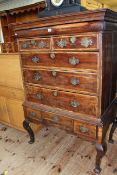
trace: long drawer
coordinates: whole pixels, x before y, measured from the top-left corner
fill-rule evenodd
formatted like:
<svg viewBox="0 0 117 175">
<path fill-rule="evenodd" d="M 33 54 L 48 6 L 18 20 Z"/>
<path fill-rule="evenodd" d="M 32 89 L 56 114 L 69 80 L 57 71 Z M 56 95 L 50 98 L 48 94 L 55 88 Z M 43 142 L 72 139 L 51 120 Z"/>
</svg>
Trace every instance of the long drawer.
<svg viewBox="0 0 117 175">
<path fill-rule="evenodd" d="M 73 124 L 73 120 L 69 118 L 68 118 L 65 116 L 59 116 L 53 113 L 47 112 L 41 112 L 42 116 L 43 119 L 47 121 L 46 122 L 47 124 L 51 124 L 52 126 L 56 126 L 55 125 L 60 128 L 67 130 L 73 131 L 74 127 Z"/>
<path fill-rule="evenodd" d="M 26 53 L 21 54 L 21 58 L 23 67 L 30 66 L 40 66 L 53 67 L 66 68 L 70 68 L 80 70 L 89 70 L 93 72 L 97 71 L 99 58 L 99 55 L 96 51 L 95 53 L 89 52 L 84 53 L 76 52 L 78 53 L 72 52 L 47 52 L 37 53 L 39 52 L 35 52 L 31 53 Z"/>
<path fill-rule="evenodd" d="M 98 97 L 94 96 L 84 95 L 76 93 L 72 93 L 68 92 L 54 90 L 43 88 L 36 87 L 32 86 L 26 86 L 26 98 L 28 101 L 42 104 L 47 105 L 53 107 L 54 107 L 71 111 L 83 114 L 92 115 L 90 116 L 96 117 L 98 112 Z"/>
<path fill-rule="evenodd" d="M 53 88 L 58 87 L 62 89 L 64 89 L 76 91 L 84 91 L 82 92 L 97 94 L 98 92 L 97 84 L 98 78 L 97 80 L 97 75 L 89 74 L 76 73 L 68 72 L 63 72 L 52 70 L 34 70 L 24 69 L 23 72 L 24 77 L 24 81 L 28 83 L 32 83 L 40 85 L 44 85 L 51 86 Z"/>
</svg>

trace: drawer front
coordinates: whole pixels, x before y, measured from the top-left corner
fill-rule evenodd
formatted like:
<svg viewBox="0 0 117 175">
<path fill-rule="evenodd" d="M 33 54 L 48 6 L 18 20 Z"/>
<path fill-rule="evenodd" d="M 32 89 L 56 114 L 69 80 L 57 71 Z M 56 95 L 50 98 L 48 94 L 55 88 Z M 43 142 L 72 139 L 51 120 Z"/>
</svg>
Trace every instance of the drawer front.
<svg viewBox="0 0 117 175">
<path fill-rule="evenodd" d="M 81 136 L 88 137 L 95 139 L 96 139 L 97 131 L 96 132 L 96 127 L 97 126 L 86 123 L 82 122 L 74 121 L 74 132 Z"/>
<path fill-rule="evenodd" d="M 50 48 L 50 38 L 40 38 L 38 39 L 31 39 L 23 40 L 19 40 L 19 49 L 20 51 L 24 51 L 39 50 L 49 50 Z"/>
<path fill-rule="evenodd" d="M 64 49 L 77 50 L 75 49 L 80 50 L 93 50 L 98 49 L 98 42 L 97 35 L 95 34 L 91 34 L 93 35 L 83 35 L 69 36 L 53 37 L 53 49 L 56 50 Z"/>
<path fill-rule="evenodd" d="M 55 125 L 59 127 L 60 128 L 64 128 L 62 129 L 73 131 L 73 120 L 63 116 L 58 116 L 55 114 L 46 112 L 42 112 L 42 118 L 46 120 L 48 124 Z"/>
<path fill-rule="evenodd" d="M 50 106 L 67 110 L 72 111 L 79 113 L 90 115 L 95 117 L 96 115 L 97 117 L 97 107 L 98 101 L 97 97 L 93 96 L 77 94 L 78 93 L 73 93 L 61 91 L 53 90 L 44 88 L 40 88 L 31 86 L 27 86 L 26 91 L 27 97 L 26 97 L 28 101 L 30 101 L 46 105 Z"/>
<path fill-rule="evenodd" d="M 40 111 L 37 111 L 30 108 L 24 107 L 24 109 L 25 117 L 30 119 L 34 120 L 37 119 L 35 120 L 40 120 L 41 122 L 42 119 Z"/>
<path fill-rule="evenodd" d="M 76 91 L 85 91 L 87 93 L 92 93 L 96 94 L 97 92 L 97 76 L 95 75 L 89 74 L 89 75 L 78 73 L 61 72 L 57 71 L 53 71 L 39 70 L 40 71 L 32 70 L 28 70 L 26 69 L 23 71 L 24 77 L 25 82 L 30 83 L 38 84 L 41 85 L 52 86 L 52 88 L 57 87 L 64 89 Z"/>
<path fill-rule="evenodd" d="M 77 53 L 69 52 L 71 53 L 63 52 L 65 53 L 59 52 L 61 53 L 54 52 L 46 53 L 42 52 L 44 53 L 35 53 L 25 54 L 21 54 L 22 65 L 25 67 L 26 66 L 41 66 L 58 67 L 71 68 L 79 70 L 85 69 L 85 70 L 87 69 L 92 71 L 96 71 L 97 69 L 98 56 L 99 57 L 98 53 L 92 53 L 88 52 L 84 53 Z"/>
</svg>

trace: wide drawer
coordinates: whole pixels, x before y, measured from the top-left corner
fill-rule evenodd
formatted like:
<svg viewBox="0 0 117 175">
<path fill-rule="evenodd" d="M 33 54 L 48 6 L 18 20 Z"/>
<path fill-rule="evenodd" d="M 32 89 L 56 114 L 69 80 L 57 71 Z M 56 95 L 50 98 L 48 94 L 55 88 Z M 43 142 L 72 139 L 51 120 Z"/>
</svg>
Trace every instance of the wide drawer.
<svg viewBox="0 0 117 175">
<path fill-rule="evenodd" d="M 49 50 L 50 48 L 50 38 L 41 38 L 37 39 L 31 39 L 19 40 L 18 47 L 19 45 L 19 49 L 20 51 L 24 51 L 39 50 Z"/>
<path fill-rule="evenodd" d="M 71 53 L 65 52 L 52 52 L 46 53 L 44 52 L 40 53 L 35 52 L 37 53 L 32 52 L 34 53 L 22 54 L 21 53 L 21 58 L 23 67 L 30 66 L 39 66 L 54 67 L 67 68 L 71 68 L 79 70 L 83 70 L 97 71 L 98 59 L 99 56 L 98 53 L 94 52 L 96 53 L 86 52 L 82 53 L 78 52 L 80 53 L 69 52 Z"/>
<path fill-rule="evenodd" d="M 73 131 L 73 127 L 74 129 L 73 124 L 73 120 L 64 116 L 59 116 L 53 113 L 45 112 L 41 112 L 42 116 L 43 119 L 46 120 L 47 123 L 52 125 L 55 126 L 55 125 L 60 128 L 67 130 Z"/>
<path fill-rule="evenodd" d="M 34 84 L 50 86 L 53 88 L 57 87 L 63 89 L 71 90 L 76 91 L 83 91 L 83 92 L 96 94 L 98 90 L 97 87 L 97 75 L 89 74 L 78 73 L 74 72 L 75 73 L 65 72 L 61 72 L 53 70 L 34 70 L 24 69 L 23 72 L 24 77 L 24 81 L 28 83 L 34 83 Z"/>
<path fill-rule="evenodd" d="M 36 120 L 34 119 L 39 120 L 41 121 L 42 120 L 41 113 L 40 111 L 34 110 L 30 108 L 24 107 L 24 109 L 25 117 L 29 119 Z"/>
<path fill-rule="evenodd" d="M 83 137 L 87 137 L 85 138 L 89 137 L 95 139 L 97 138 L 97 126 L 96 125 L 92 125 L 84 122 L 74 121 L 74 133 L 76 133 L 81 136 Z"/>
<path fill-rule="evenodd" d="M 98 103 L 98 99 L 96 96 L 82 95 L 77 93 L 73 93 L 61 91 L 48 89 L 44 88 L 35 87 L 31 86 L 26 86 L 26 99 L 31 102 L 34 102 L 46 105 L 53 107 L 54 107 L 67 110 L 72 111 L 79 113 L 90 115 L 95 117 L 96 115 L 97 117 Z"/>
<path fill-rule="evenodd" d="M 72 50 L 95 50 L 99 49 L 98 42 L 98 35 L 96 34 L 83 34 L 85 35 L 81 35 L 65 36 L 60 36 L 49 38 L 27 39 L 23 40 L 19 40 L 19 50 L 21 51 L 42 50 L 50 50 L 48 49 L 57 50 L 67 49 Z"/>
<path fill-rule="evenodd" d="M 81 35 L 67 36 L 53 37 L 53 50 L 60 50 L 64 49 L 75 50 L 93 50 L 98 49 L 98 35 L 96 34 L 87 35 L 85 34 L 86 35 Z"/>
</svg>

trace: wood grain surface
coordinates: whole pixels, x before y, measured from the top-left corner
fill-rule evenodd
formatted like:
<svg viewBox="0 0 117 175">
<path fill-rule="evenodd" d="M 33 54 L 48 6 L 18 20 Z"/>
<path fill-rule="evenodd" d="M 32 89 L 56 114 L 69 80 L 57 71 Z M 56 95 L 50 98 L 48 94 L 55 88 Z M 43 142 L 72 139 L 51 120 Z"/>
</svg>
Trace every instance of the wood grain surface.
<svg viewBox="0 0 117 175">
<path fill-rule="evenodd" d="M 9 175 L 27 175 L 25 174 L 32 175 L 62 175 L 96 175 L 93 171 L 95 159 L 96 154 L 94 144 L 80 139 L 76 136 L 69 134 L 62 130 L 52 127 L 47 128 L 43 128 L 40 132 L 36 133 L 36 140 L 35 144 L 31 145 L 27 144 L 28 141 L 27 134 L 0 124 L 0 154 L 0 174 L 7 170 Z M 114 135 L 115 145 L 108 144 L 108 150 L 106 155 L 103 159 L 102 164 L 102 170 L 101 175 L 116 175 L 117 169 L 117 160 L 115 156 L 117 149 L 117 131 Z"/>
</svg>

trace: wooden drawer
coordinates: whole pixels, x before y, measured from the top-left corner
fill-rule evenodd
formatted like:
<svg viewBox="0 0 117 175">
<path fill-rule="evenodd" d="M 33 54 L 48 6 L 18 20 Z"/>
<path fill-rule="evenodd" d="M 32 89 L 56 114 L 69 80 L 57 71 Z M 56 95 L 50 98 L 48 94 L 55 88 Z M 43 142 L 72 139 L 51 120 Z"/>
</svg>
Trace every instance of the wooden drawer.
<svg viewBox="0 0 117 175">
<path fill-rule="evenodd" d="M 40 112 L 42 113 L 42 117 L 45 121 L 46 120 L 47 123 L 55 126 L 55 125 L 60 128 L 67 130 L 73 131 L 73 120 L 64 116 L 57 116 L 56 114 L 52 113 L 44 112 Z"/>
<path fill-rule="evenodd" d="M 33 120 L 37 119 L 35 120 L 40 120 L 41 121 L 42 120 L 41 113 L 40 111 L 37 111 L 30 108 L 24 107 L 24 109 L 25 117 Z"/>
<path fill-rule="evenodd" d="M 87 137 L 85 138 L 89 137 L 95 139 L 96 139 L 97 135 L 97 129 L 95 125 L 93 125 L 83 122 L 74 121 L 74 132 L 83 137 Z"/>
<path fill-rule="evenodd" d="M 19 51 L 24 51 L 39 50 L 49 50 L 50 48 L 50 38 L 40 38 L 38 39 L 33 39 L 19 40 Z"/>
<path fill-rule="evenodd" d="M 54 90 L 43 88 L 35 87 L 31 86 L 27 86 L 26 89 L 26 97 L 28 101 L 34 102 L 50 106 L 67 110 L 72 111 L 79 113 L 85 114 L 93 116 L 97 116 L 97 107 L 98 101 L 97 97 L 93 96 L 77 94 L 78 93 L 73 93 L 61 91 Z"/>
<path fill-rule="evenodd" d="M 75 49 L 80 50 L 93 50 L 98 49 L 98 39 L 96 34 L 91 34 L 93 35 L 82 35 L 66 36 L 54 37 L 53 40 L 53 49 L 56 50 L 64 50 L 62 49 L 77 50 Z"/>
<path fill-rule="evenodd" d="M 32 52 L 34 53 L 22 54 L 21 53 L 21 58 L 23 67 L 30 66 L 43 66 L 50 67 L 71 68 L 79 70 L 83 70 L 97 71 L 98 59 L 99 56 L 98 53 L 94 52 L 96 53 L 86 52 L 82 53 L 66 52 L 62 52 L 56 53 L 58 52 L 54 52 L 44 53 L 46 52 L 40 53 L 36 53 Z"/>
<path fill-rule="evenodd" d="M 32 83 L 42 85 L 51 86 L 51 88 L 59 87 L 57 88 L 62 89 L 63 89 L 75 91 L 79 92 L 80 91 L 87 93 L 90 93 L 97 94 L 98 89 L 97 88 L 97 75 L 90 74 L 76 73 L 63 72 L 48 70 L 29 70 L 25 69 L 23 72 L 24 76 L 24 81 L 28 83 Z"/>
</svg>

